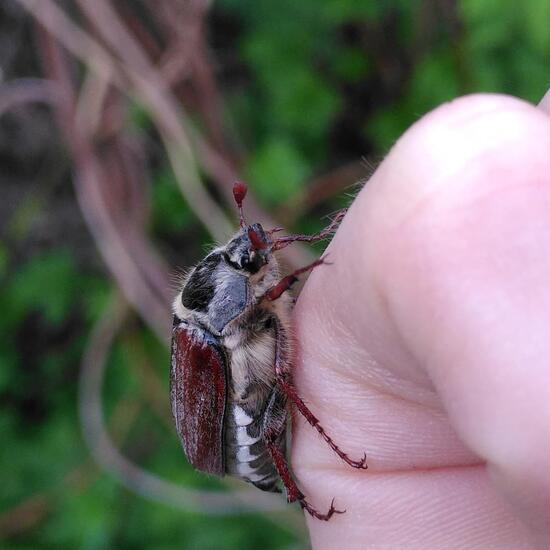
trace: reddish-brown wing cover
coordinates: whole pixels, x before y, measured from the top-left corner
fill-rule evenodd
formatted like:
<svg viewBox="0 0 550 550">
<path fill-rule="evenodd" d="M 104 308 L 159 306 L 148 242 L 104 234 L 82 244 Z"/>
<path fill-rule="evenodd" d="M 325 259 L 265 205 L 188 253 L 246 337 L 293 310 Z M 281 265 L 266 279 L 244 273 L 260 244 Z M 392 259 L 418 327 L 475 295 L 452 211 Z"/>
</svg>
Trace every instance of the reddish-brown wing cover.
<svg viewBox="0 0 550 550">
<path fill-rule="evenodd" d="M 227 393 L 227 380 L 225 355 L 213 336 L 205 332 L 193 331 L 183 322 L 174 324 L 172 346 L 170 388 L 172 411 L 185 453 L 190 463 L 199 470 L 220 476 L 224 475 L 224 432 L 223 427 Z"/>
</svg>

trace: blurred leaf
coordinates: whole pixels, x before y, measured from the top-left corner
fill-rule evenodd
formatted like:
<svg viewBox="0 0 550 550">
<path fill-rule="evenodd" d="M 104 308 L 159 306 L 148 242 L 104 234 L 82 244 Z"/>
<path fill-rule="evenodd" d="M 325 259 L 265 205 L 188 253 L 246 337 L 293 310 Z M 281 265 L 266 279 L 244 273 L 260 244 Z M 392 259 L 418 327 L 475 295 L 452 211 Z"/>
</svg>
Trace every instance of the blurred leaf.
<svg viewBox="0 0 550 550">
<path fill-rule="evenodd" d="M 103 475 L 89 486 L 85 492 L 79 494 L 68 492 L 65 497 L 59 504 L 59 509 L 44 528 L 43 535 L 47 542 L 53 547 L 76 548 L 88 550 L 104 549 L 110 547 L 113 528 L 117 517 L 115 505 L 116 496 L 120 489 L 116 483 L 107 475 Z M 70 517 L 72 521 L 66 521 L 66 517 Z"/>
<path fill-rule="evenodd" d="M 189 206 L 183 198 L 172 171 L 166 171 L 156 175 L 154 180 L 152 202 L 152 214 L 153 224 L 157 231 L 170 233 L 171 232 L 180 231 L 190 223 L 193 219 L 192 212 Z"/>
<path fill-rule="evenodd" d="M 522 9 L 518 11 L 518 15 L 524 19 L 525 35 L 535 50 L 548 55 L 550 51 L 550 35 L 549 31 L 550 23 L 550 2 L 547 0 L 525 0 L 522 4 Z"/>
<path fill-rule="evenodd" d="M 267 204 L 277 204 L 285 201 L 297 192 L 301 184 L 309 174 L 307 165 L 296 149 L 290 142 L 281 137 L 277 138 L 273 137 L 258 150 L 256 154 L 251 160 L 246 171 L 248 180 L 254 189 Z"/>
<path fill-rule="evenodd" d="M 285 79 L 285 85 L 271 88 L 273 107 L 277 114 L 274 124 L 280 123 L 285 128 L 293 128 L 307 139 L 313 139 L 321 134 L 328 125 L 339 106 L 338 96 L 327 84 L 323 82 L 320 76 L 307 69 L 289 70 Z"/>
<path fill-rule="evenodd" d="M 410 84 L 408 95 L 410 99 L 408 106 L 411 112 L 417 116 L 421 116 L 431 109 L 440 104 L 451 100 L 459 95 L 460 89 L 454 64 L 454 61 L 449 51 L 445 51 L 434 52 L 428 57 L 418 64 Z"/>
<path fill-rule="evenodd" d="M 134 100 L 132 100 L 129 105 L 128 118 L 130 128 L 133 129 L 139 133 L 141 133 L 147 130 L 151 127 L 152 123 L 150 115 L 148 109 L 142 104 Z"/>
<path fill-rule="evenodd" d="M 404 103 L 394 105 L 387 109 L 380 110 L 369 118 L 365 131 L 376 147 L 377 151 L 388 151 L 399 137 L 416 119 L 411 113 L 408 104 Z"/>
<path fill-rule="evenodd" d="M 371 67 L 368 59 L 364 51 L 348 48 L 340 51 L 338 57 L 335 59 L 333 69 L 338 77 L 343 80 L 349 82 L 358 82 L 367 75 Z"/>
<path fill-rule="evenodd" d="M 9 258 L 9 253 L 7 248 L 4 244 L 0 242 L 0 279 L 6 274 Z"/>
<path fill-rule="evenodd" d="M 550 63 L 550 48 L 545 60 L 543 57 L 529 55 L 523 50 L 518 50 L 511 56 L 517 69 L 518 80 L 512 85 L 517 89 L 519 96 L 536 104 L 539 102 L 550 87 L 550 73 L 549 69 Z"/>
<path fill-rule="evenodd" d="M 388 8 L 388 4 L 384 1 L 346 0 L 326 0 L 318 4 L 318 9 L 323 13 L 324 17 L 340 22 L 346 22 L 352 20 L 362 19 L 369 20 L 380 16 Z"/>
<path fill-rule="evenodd" d="M 61 323 L 73 306 L 78 292 L 78 280 L 75 263 L 69 253 L 65 251 L 58 251 L 34 257 L 22 266 L 11 282 L 9 290 L 9 297 L 14 316 L 19 319 L 29 311 L 41 313 L 47 321 L 54 325 Z"/>
<path fill-rule="evenodd" d="M 82 302 L 87 322 L 93 322 L 97 321 L 105 309 L 112 294 L 112 285 L 111 281 L 104 277 L 95 276 L 81 277 L 81 284 L 86 290 L 78 296 Z"/>
</svg>

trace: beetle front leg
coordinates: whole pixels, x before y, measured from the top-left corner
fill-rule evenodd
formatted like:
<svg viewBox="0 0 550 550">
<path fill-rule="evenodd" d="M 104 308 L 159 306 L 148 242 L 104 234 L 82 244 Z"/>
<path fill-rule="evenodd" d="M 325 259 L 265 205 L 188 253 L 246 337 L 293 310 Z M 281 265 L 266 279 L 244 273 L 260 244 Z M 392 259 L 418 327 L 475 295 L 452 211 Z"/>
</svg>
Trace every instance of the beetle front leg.
<svg viewBox="0 0 550 550">
<path fill-rule="evenodd" d="M 336 510 L 334 506 L 334 498 L 327 513 L 323 515 L 310 505 L 296 483 L 289 469 L 286 458 L 281 448 L 280 440 L 284 433 L 286 422 L 286 396 L 276 387 L 272 394 L 264 415 L 263 430 L 263 438 L 278 473 L 285 487 L 287 494 L 287 501 L 290 503 L 298 501 L 301 507 L 305 510 L 312 516 L 320 520 L 327 521 L 336 513 L 344 513 L 344 511 Z"/>
<path fill-rule="evenodd" d="M 267 290 L 264 295 L 266 300 L 273 301 L 277 299 L 295 283 L 298 279 L 297 277 L 301 274 L 311 270 L 315 267 L 324 263 L 326 263 L 324 258 L 321 258 L 301 268 L 296 270 L 282 279 L 274 286 Z"/>
<path fill-rule="evenodd" d="M 352 467 L 360 469 L 367 469 L 366 452 L 362 459 L 357 461 L 352 459 L 337 446 L 332 439 L 326 432 L 319 421 L 306 405 L 299 395 L 292 381 L 287 367 L 288 363 L 287 355 L 287 346 L 286 341 L 287 337 L 280 322 L 275 322 L 276 332 L 276 341 L 275 364 L 277 383 L 287 396 L 295 405 L 298 410 L 308 422 L 311 426 L 315 428 L 335 453 L 345 462 Z"/>
</svg>

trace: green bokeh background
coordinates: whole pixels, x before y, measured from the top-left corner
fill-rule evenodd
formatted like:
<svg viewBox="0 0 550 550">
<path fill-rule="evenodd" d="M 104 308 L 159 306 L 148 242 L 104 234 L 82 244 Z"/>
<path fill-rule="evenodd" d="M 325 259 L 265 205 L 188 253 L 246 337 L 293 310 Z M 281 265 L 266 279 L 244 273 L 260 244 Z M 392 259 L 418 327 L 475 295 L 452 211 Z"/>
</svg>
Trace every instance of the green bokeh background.
<svg viewBox="0 0 550 550">
<path fill-rule="evenodd" d="M 243 151 L 242 173 L 265 210 L 282 213 L 315 177 L 362 158 L 377 163 L 406 128 L 432 108 L 459 95 L 474 92 L 509 93 L 537 103 L 550 85 L 550 2 L 546 0 L 440 0 L 329 0 L 271 1 L 220 0 L 213 3 L 208 20 L 209 39 L 225 104 L 224 125 Z M 0 437 L 0 548 L 74 548 L 288 549 L 306 546 L 303 533 L 282 524 L 283 519 L 261 515 L 205 517 L 149 501 L 132 494 L 94 464 L 83 441 L 78 420 L 77 389 L 79 362 L 91 329 L 113 292 L 113 285 L 85 227 L 73 195 L 70 176 L 71 161 L 46 108 L 30 107 L 28 112 L 5 113 L 0 120 L 0 161 L 3 165 L 0 256 Z M 135 375 L 134 362 L 141 361 L 155 374 L 167 395 L 168 353 L 136 316 L 118 339 L 110 359 L 104 394 L 106 415 L 123 451 L 140 465 L 178 483 L 195 487 L 225 487 L 216 481 L 194 473 L 184 461 L 172 427 L 152 408 L 144 378 Z M 209 238 L 180 194 L 170 169 L 162 155 L 151 167 L 152 212 L 149 232 L 160 250 L 172 263 L 184 256 L 193 261 L 200 257 Z M 28 52 L 13 52 L 22 61 L 3 68 L 3 80 L 40 75 L 31 38 L 15 46 Z M 342 205 L 344 190 L 294 219 L 292 229 L 313 230 L 321 226 L 323 216 Z M 17 11 L 17 2 L 10 0 L 0 10 L 0 37 L 19 24 L 23 38 L 31 34 L 29 17 Z M 136 103 L 125 123 L 138 135 L 151 136 L 149 113 Z M 18 124 L 30 125 L 32 116 L 43 123 L 35 143 L 18 139 Z"/>
</svg>

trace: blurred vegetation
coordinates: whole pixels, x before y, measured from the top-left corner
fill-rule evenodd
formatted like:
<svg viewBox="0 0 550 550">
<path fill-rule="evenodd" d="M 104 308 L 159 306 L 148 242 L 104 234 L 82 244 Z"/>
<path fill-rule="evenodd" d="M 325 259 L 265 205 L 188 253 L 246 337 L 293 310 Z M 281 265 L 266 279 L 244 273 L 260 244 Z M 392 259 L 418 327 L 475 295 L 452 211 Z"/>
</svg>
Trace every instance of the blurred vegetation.
<svg viewBox="0 0 550 550">
<path fill-rule="evenodd" d="M 323 216 L 342 206 L 342 198 L 368 171 L 361 159 L 377 162 L 407 127 L 431 108 L 460 94 L 479 91 L 510 93 L 536 103 L 550 84 L 550 3 L 546 0 L 524 0 L 520 6 L 510 0 L 331 0 L 269 1 L 220 0 L 211 5 L 205 16 L 206 38 L 223 107 L 215 124 L 222 128 L 226 145 L 217 148 L 234 159 L 237 170 L 249 183 L 261 207 L 294 229 L 315 230 L 323 225 Z M 304 544 L 304 533 L 278 515 L 202 516 L 135 496 L 94 463 L 83 440 L 78 417 L 78 377 L 80 361 L 91 331 L 117 287 L 102 261 L 84 221 L 71 184 L 74 155 L 48 106 L 25 102 L 3 113 L 0 122 L 1 190 L 0 215 L 0 372 L 2 452 L 0 456 L 0 548 L 98 548 L 282 549 Z M 134 314 L 122 329 L 110 354 L 103 398 L 110 431 L 125 455 L 145 468 L 184 486 L 225 489 L 222 483 L 194 473 L 183 458 L 168 412 L 168 352 L 142 320 Z M 133 99 L 122 117 L 122 130 L 141 144 L 147 167 L 147 195 L 151 202 L 145 229 L 158 251 L 172 267 L 189 265 L 200 257 L 211 238 L 181 194 L 147 106 Z M 16 0 L 4 0 L 0 13 L 1 83 L 43 76 L 44 68 L 35 23 Z M 200 99 L 184 89 L 181 98 L 190 119 L 208 135 L 206 116 L 197 106 Z M 126 0 L 116 7 L 132 12 L 141 29 L 152 25 L 145 2 Z M 219 189 L 201 165 L 208 189 L 221 201 Z"/>
</svg>

